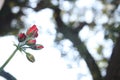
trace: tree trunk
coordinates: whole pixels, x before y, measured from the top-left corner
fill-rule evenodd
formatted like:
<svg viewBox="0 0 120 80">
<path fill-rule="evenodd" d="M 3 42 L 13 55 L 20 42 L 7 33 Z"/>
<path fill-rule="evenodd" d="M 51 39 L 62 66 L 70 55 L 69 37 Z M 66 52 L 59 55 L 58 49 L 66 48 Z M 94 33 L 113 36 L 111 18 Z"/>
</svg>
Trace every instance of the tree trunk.
<svg viewBox="0 0 120 80">
<path fill-rule="evenodd" d="M 78 49 L 80 56 L 82 56 L 84 60 L 85 60 L 88 67 L 90 71 L 93 78 L 93 80 L 103 80 L 102 76 L 101 75 L 100 71 L 94 59 L 89 52 L 84 44 L 81 40 L 78 35 L 78 29 L 76 32 L 76 29 L 72 29 L 72 28 L 64 24 L 62 20 L 61 21 L 60 10 L 61 9 L 57 8 L 55 10 L 54 8 L 55 14 L 55 18 L 58 28 L 57 26 L 57 31 L 62 33 L 64 36 L 66 38 L 73 42 L 75 48 L 76 47 Z M 81 28 L 79 28 L 79 30 L 80 32 L 80 29 L 83 29 Z M 81 26 L 83 27 L 85 25 Z"/>
<path fill-rule="evenodd" d="M 108 64 L 107 72 L 105 78 L 105 80 L 120 80 L 120 34 L 113 49 L 112 54 L 110 60 Z"/>
</svg>

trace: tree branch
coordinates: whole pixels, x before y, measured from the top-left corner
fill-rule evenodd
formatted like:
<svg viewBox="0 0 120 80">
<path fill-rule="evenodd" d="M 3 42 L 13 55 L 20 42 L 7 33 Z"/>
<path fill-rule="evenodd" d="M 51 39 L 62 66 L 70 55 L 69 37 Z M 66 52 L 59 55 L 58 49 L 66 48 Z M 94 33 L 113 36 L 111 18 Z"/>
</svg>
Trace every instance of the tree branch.
<svg viewBox="0 0 120 80">
<path fill-rule="evenodd" d="M 3 70 L 0 72 L 0 74 L 1 76 L 8 80 L 17 80 L 14 76 L 7 72 Z"/>
<path fill-rule="evenodd" d="M 109 64 L 107 68 L 107 72 L 105 78 L 105 80 L 120 80 L 120 33 L 119 36 L 115 45 L 113 49 L 111 57 L 108 64 Z"/>
<path fill-rule="evenodd" d="M 95 61 L 91 55 L 90 54 L 83 42 L 82 42 L 78 36 L 78 32 L 75 32 L 73 28 L 72 30 L 72 28 L 67 26 L 68 25 L 65 25 L 61 19 L 60 12 L 60 10 L 57 6 L 54 10 L 54 13 L 57 26 L 58 26 L 57 31 L 63 33 L 64 37 L 67 38 L 73 42 L 74 46 L 78 49 L 79 53 L 84 59 L 85 60 L 90 71 L 92 75 L 93 79 L 94 80 L 102 80 L 102 77 L 99 69 Z M 78 28 L 81 29 L 83 28 Z"/>
<path fill-rule="evenodd" d="M 34 8 L 35 11 L 39 11 L 46 8 L 50 8 L 54 7 L 52 3 L 51 4 L 51 0 L 42 0 L 37 3 L 37 7 Z"/>
</svg>

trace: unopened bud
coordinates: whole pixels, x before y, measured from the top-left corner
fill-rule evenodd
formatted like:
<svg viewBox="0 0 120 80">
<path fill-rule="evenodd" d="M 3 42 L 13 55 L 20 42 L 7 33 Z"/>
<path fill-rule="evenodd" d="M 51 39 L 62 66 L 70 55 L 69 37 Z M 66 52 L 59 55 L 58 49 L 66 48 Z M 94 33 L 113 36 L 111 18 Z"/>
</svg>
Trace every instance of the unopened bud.
<svg viewBox="0 0 120 80">
<path fill-rule="evenodd" d="M 37 44 L 30 47 L 35 50 L 39 50 L 43 48 L 44 48 L 44 46 L 40 44 Z"/>
<path fill-rule="evenodd" d="M 26 53 L 26 55 L 27 59 L 31 62 L 35 62 L 35 59 L 33 55 L 29 53 Z"/>
<path fill-rule="evenodd" d="M 35 40 L 31 39 L 27 41 L 26 44 L 29 45 L 35 45 L 36 44 L 36 40 L 34 39 Z"/>
<path fill-rule="evenodd" d="M 23 33 L 19 33 L 21 34 L 18 34 L 18 41 L 21 42 L 25 41 L 26 37 L 27 36 Z"/>
<path fill-rule="evenodd" d="M 27 36 L 32 37 L 34 38 L 38 36 L 38 27 L 37 29 L 36 25 L 32 25 L 34 26 L 30 27 L 26 33 Z"/>
</svg>

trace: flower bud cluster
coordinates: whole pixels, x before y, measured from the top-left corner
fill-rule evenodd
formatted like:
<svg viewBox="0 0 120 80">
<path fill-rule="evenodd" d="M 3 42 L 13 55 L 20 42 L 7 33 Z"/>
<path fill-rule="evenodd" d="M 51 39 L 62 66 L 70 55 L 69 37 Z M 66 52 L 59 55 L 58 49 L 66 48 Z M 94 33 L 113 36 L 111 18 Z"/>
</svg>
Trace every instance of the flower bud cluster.
<svg viewBox="0 0 120 80">
<path fill-rule="evenodd" d="M 38 50 L 44 48 L 41 44 L 37 45 L 39 44 L 36 44 L 36 39 L 35 39 L 38 35 L 38 30 L 36 26 L 37 25 L 34 25 L 28 29 L 26 33 L 27 34 L 23 33 L 18 34 L 18 41 L 20 42 L 24 42 L 25 44 L 23 45 L 27 45 L 30 46 L 31 49 Z"/>
<path fill-rule="evenodd" d="M 36 44 L 36 39 L 38 36 L 38 27 L 37 29 L 36 25 L 34 25 L 28 29 L 26 33 L 22 33 L 18 34 L 18 38 L 19 44 L 17 47 L 19 47 L 20 52 L 21 51 L 24 51 L 26 54 L 27 59 L 31 62 L 34 62 L 35 60 L 34 56 L 31 54 L 25 51 L 26 48 L 30 48 L 34 50 L 39 50 L 43 48 L 44 48 L 44 46 L 40 44 Z M 24 47 L 27 45 L 29 47 Z"/>
</svg>

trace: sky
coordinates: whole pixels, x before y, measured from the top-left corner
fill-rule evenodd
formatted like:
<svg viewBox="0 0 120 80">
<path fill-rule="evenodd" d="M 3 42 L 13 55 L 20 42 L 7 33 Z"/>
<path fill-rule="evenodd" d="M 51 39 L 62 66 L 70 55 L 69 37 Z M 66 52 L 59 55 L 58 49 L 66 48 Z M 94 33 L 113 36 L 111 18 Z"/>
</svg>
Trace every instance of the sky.
<svg viewBox="0 0 120 80">
<path fill-rule="evenodd" d="M 28 15 L 26 16 L 22 16 L 24 17 L 20 18 L 26 22 L 26 27 L 25 29 L 21 29 L 20 32 L 26 32 L 26 30 L 34 24 L 36 24 L 39 30 L 39 35 L 37 39 L 37 43 L 39 43 L 43 45 L 44 47 L 44 49 L 35 51 L 33 50 L 28 49 L 27 51 L 34 55 L 36 60 L 35 61 L 34 63 L 29 62 L 26 58 L 25 54 L 18 51 L 11 61 L 10 62 L 5 68 L 5 70 L 13 75 L 19 80 L 92 80 L 92 78 L 85 62 L 82 58 L 81 60 L 80 58 L 79 65 L 75 62 L 74 63 L 71 59 L 72 51 L 71 54 L 68 56 L 70 57 L 69 60 L 62 57 L 61 55 L 61 51 L 57 48 L 56 49 L 54 41 L 55 39 L 56 31 L 55 29 L 56 27 L 52 18 L 53 12 L 53 11 L 49 9 L 45 9 L 41 11 L 37 12 L 35 12 L 31 9 L 25 9 L 24 12 Z M 79 34 L 80 38 L 81 36 L 82 41 L 86 41 L 86 44 L 88 48 L 92 54 L 93 55 L 97 54 L 96 49 L 96 48 L 98 45 L 99 44 L 106 44 L 104 49 L 108 51 L 104 51 L 106 57 L 109 57 L 111 52 L 112 44 L 113 44 L 111 40 L 104 40 L 104 31 L 101 26 L 97 26 L 94 31 L 91 31 L 86 25 L 81 31 Z M 13 51 L 14 51 L 15 47 L 13 44 L 18 44 L 17 37 L 17 36 L 12 35 L 9 35 L 0 37 L 0 44 L 1 42 L 0 51 L 0 65 L 2 65 Z M 84 7 L 89 8 L 93 6 L 91 5 L 95 5 L 93 2 L 97 0 L 78 0 L 75 4 L 76 4 L 76 6 L 81 8 Z M 92 10 L 88 10 L 83 19 L 84 19 L 88 22 L 90 22 L 92 21 L 93 13 L 90 11 Z M 68 51 L 71 49 L 68 47 L 72 45 L 70 41 L 68 40 L 64 40 L 63 43 L 64 46 L 67 52 Z M 64 5 L 65 7 L 63 8 L 70 7 L 70 5 L 66 2 Z M 74 15 L 72 15 L 71 20 L 73 20 L 77 17 Z M 107 18 L 103 17 L 103 22 L 107 21 Z M 102 6 L 100 3 L 98 9 L 100 9 L 103 7 Z M 99 59 L 99 56 L 93 56 L 94 58 Z M 72 68 L 69 68 L 68 66 L 69 64 L 72 65 Z M 1 76 L 0 79 L 0 80 L 4 80 Z M 65 20 L 67 23 L 67 16 Z M 77 13 L 76 11 L 73 12 Z M 74 49 L 73 52 L 75 52 Z M 65 9 L 68 10 L 70 9 Z M 97 34 L 96 32 L 97 30 Z M 88 35 L 89 33 L 89 37 Z"/>
</svg>

